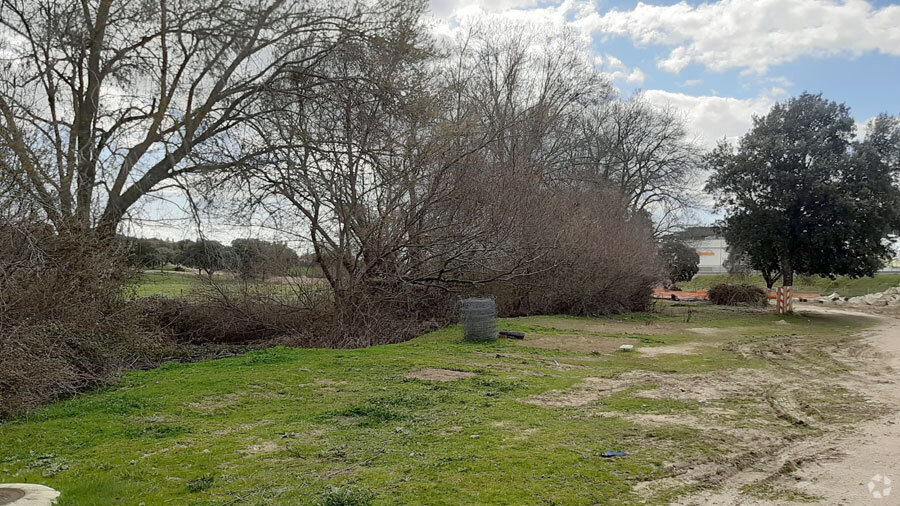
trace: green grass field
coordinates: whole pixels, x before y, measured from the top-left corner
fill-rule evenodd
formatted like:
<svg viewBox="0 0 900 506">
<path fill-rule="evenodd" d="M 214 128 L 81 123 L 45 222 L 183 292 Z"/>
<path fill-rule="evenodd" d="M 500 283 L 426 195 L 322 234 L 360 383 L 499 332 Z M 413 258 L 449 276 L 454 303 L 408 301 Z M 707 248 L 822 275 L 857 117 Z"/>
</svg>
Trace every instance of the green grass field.
<svg viewBox="0 0 900 506">
<path fill-rule="evenodd" d="M 900 285 L 900 274 L 879 274 L 874 277 L 855 278 L 839 277 L 833 281 L 827 278 L 799 276 L 795 278 L 794 292 L 815 293 L 826 295 L 837 292 L 841 295 L 850 297 L 883 291 L 888 288 Z M 172 297 L 189 296 L 204 284 L 202 277 L 171 272 L 143 273 L 135 288 L 135 292 L 138 297 L 157 296 Z M 748 282 L 757 286 L 766 287 L 762 277 L 757 274 L 743 278 L 732 277 L 724 274 L 720 275 L 702 274 L 689 281 L 677 284 L 682 290 L 703 290 L 719 283 L 733 283 Z M 236 280 L 217 277 L 217 282 L 227 285 L 240 283 Z M 286 284 L 282 291 L 288 294 L 292 291 Z M 262 287 L 265 283 L 257 283 Z"/>
<path fill-rule="evenodd" d="M 211 287 L 209 280 L 206 276 L 202 276 L 172 272 L 144 272 L 133 286 L 135 296 L 140 297 L 158 296 L 163 297 L 189 297 Z M 271 295 L 277 297 L 290 297 L 296 295 L 298 285 L 260 281 L 251 281 L 247 283 L 237 279 L 216 275 L 213 280 L 218 290 L 236 290 L 247 289 L 256 293 Z M 314 289 L 321 285 L 315 284 L 304 285 L 304 289 Z"/>
<path fill-rule="evenodd" d="M 170 272 L 155 272 L 153 273 L 143 273 L 138 281 L 135 285 L 135 294 L 139 297 L 159 296 L 166 297 L 180 297 L 188 295 L 196 288 L 199 280 L 197 276 L 183 274 Z"/>
<path fill-rule="evenodd" d="M 774 324 L 782 318 L 763 312 L 665 303 L 658 312 L 605 318 L 533 317 L 501 320 L 501 327 L 529 333 L 525 341 L 465 343 L 457 326 L 399 344 L 352 350 L 270 348 L 224 359 L 190 364 L 168 364 L 153 370 L 129 373 L 114 387 L 48 406 L 22 419 L 0 424 L 0 482 L 41 482 L 62 491 L 61 504 L 599 504 L 664 503 L 700 485 L 667 481 L 677 474 L 671 463 L 729 462 L 736 452 L 759 452 L 758 444 L 741 438 L 750 429 L 793 441 L 820 434 L 837 421 L 815 418 L 843 416 L 852 421 L 864 415 L 858 400 L 841 392 L 828 381 L 846 369 L 822 350 L 847 343 L 849 333 L 866 325 L 863 320 L 800 314 L 786 318 L 788 326 Z M 808 410 L 809 423 L 800 426 L 766 400 L 794 394 Z M 784 373 L 791 378 L 757 393 L 756 379 L 737 390 L 731 385 L 742 377 L 776 379 Z M 602 458 L 606 450 L 626 450 L 628 457 Z M 638 352 L 616 352 L 621 343 L 634 343 Z M 795 383 L 804 387 L 795 393 L 777 390 Z M 822 384 L 802 381 L 804 377 L 821 378 Z M 699 419 L 722 429 L 704 429 Z M 655 479 L 660 485 L 640 488 Z"/>
<path fill-rule="evenodd" d="M 839 277 L 834 280 L 817 276 L 810 277 L 804 276 L 795 276 L 794 292 L 806 292 L 827 295 L 837 291 L 840 295 L 850 297 L 879 292 L 894 286 L 900 286 L 900 274 L 879 274 L 874 277 L 866 277 L 854 279 L 846 277 Z M 696 275 L 690 282 L 683 282 L 678 284 L 679 288 L 686 290 L 703 290 L 720 283 L 729 283 L 748 282 L 757 286 L 765 287 L 765 283 L 760 275 L 754 275 L 743 278 L 737 278 L 724 274 L 717 275 L 709 274 Z M 780 287 L 780 282 L 775 284 Z"/>
</svg>

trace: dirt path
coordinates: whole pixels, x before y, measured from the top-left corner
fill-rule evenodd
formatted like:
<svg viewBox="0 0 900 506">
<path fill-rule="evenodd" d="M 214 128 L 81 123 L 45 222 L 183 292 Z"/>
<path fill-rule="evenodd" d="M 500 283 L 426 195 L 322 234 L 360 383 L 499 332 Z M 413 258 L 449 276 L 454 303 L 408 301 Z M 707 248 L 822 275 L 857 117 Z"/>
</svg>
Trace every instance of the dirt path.
<svg viewBox="0 0 900 506">
<path fill-rule="evenodd" d="M 796 475 L 801 479 L 797 487 L 808 493 L 825 498 L 827 504 L 900 504 L 900 463 L 900 320 L 881 316 L 872 316 L 880 319 L 880 325 L 865 338 L 873 353 L 872 359 L 882 361 L 890 367 L 888 374 L 867 383 L 867 394 L 873 399 L 890 405 L 892 409 L 888 415 L 859 425 L 857 432 L 845 435 L 834 442 L 835 452 L 839 457 L 825 461 L 819 461 L 803 467 Z M 886 497 L 876 498 L 871 492 L 883 492 L 887 486 L 896 490 Z M 827 310 L 832 313 L 840 312 L 856 315 L 862 314 L 849 311 Z M 880 476 L 896 482 L 886 484 L 884 479 L 876 480 Z M 874 484 L 873 491 L 869 491 L 870 480 Z"/>
<path fill-rule="evenodd" d="M 848 352 L 867 366 L 837 381 L 836 385 L 863 393 L 872 401 L 888 406 L 888 414 L 841 431 L 827 432 L 820 437 L 802 440 L 779 447 L 761 448 L 766 464 L 751 467 L 728 476 L 720 488 L 681 499 L 680 505 L 719 505 L 724 504 L 747 505 L 794 504 L 792 498 L 780 494 L 770 500 L 748 497 L 740 491 L 744 486 L 763 483 L 789 482 L 790 489 L 818 498 L 817 504 L 840 505 L 875 504 L 900 505 L 900 319 L 880 315 L 804 305 L 800 310 L 877 318 L 880 324 L 865 335 L 862 342 L 867 345 Z"/>
</svg>

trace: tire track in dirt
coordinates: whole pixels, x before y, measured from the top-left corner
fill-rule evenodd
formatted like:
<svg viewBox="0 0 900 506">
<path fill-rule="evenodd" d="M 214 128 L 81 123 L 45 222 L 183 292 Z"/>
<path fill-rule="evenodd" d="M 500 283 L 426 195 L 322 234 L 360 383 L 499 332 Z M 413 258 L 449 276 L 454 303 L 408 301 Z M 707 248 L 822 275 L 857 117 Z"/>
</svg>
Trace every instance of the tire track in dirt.
<svg viewBox="0 0 900 506">
<path fill-rule="evenodd" d="M 900 488 L 895 494 L 878 499 L 870 493 L 869 484 L 873 477 L 882 477 L 881 481 L 874 483 L 873 491 L 884 492 L 884 477 L 900 481 L 900 320 L 869 314 L 815 307 L 803 307 L 799 310 L 877 318 L 879 322 L 876 328 L 867 332 L 858 348 L 843 352 L 854 361 L 864 367 L 835 381 L 835 385 L 864 393 L 872 400 L 888 406 L 888 414 L 848 427 L 833 427 L 831 431 L 779 445 L 752 451 L 739 457 L 752 462 L 747 465 L 736 465 L 729 469 L 707 469 L 681 477 L 681 483 L 721 484 L 718 488 L 683 498 L 676 503 L 684 506 L 733 504 L 738 505 L 792 504 L 790 496 L 765 499 L 743 495 L 741 488 L 752 485 L 781 485 L 780 489 L 796 490 L 807 497 L 814 496 L 819 504 L 900 504 Z M 776 411 L 784 409 L 783 399 L 790 399 L 792 391 L 802 389 L 802 385 L 794 385 L 771 395 L 770 404 Z M 789 408 L 785 410 L 784 418 L 789 421 L 793 416 Z"/>
</svg>

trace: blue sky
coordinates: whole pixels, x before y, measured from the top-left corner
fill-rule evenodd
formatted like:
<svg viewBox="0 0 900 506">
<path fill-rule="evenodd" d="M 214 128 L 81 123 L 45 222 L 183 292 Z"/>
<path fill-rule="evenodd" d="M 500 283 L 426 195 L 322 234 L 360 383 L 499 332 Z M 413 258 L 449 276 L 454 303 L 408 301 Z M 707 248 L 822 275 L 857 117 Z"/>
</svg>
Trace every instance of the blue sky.
<svg viewBox="0 0 900 506">
<path fill-rule="evenodd" d="M 764 114 L 774 102 L 805 91 L 821 92 L 828 98 L 848 104 L 860 125 L 880 112 L 900 113 L 900 0 L 726 0 L 705 2 L 580 0 L 551 1 L 529 0 L 431 0 L 431 8 L 438 21 L 452 27 L 467 17 L 515 19 L 542 26 L 574 28 L 584 35 L 586 46 L 625 96 L 642 89 L 650 100 L 681 110 L 701 143 L 710 146 L 717 138 L 740 136 L 749 127 L 751 114 Z"/>
</svg>

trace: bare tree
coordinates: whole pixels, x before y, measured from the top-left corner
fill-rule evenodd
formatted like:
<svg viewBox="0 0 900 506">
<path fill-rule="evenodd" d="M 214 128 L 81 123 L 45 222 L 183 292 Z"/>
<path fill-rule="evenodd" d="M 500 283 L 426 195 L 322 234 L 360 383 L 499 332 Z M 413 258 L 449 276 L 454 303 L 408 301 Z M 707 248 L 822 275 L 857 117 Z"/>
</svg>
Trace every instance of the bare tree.
<svg viewBox="0 0 900 506">
<path fill-rule="evenodd" d="M 405 14 L 384 21 L 392 26 L 377 38 L 344 44 L 324 61 L 321 69 L 328 82 L 314 95 L 300 93 L 288 83 L 268 94 L 282 113 L 273 117 L 269 130 L 278 145 L 292 144 L 291 149 L 283 149 L 265 165 L 243 174 L 255 209 L 264 208 L 265 214 L 279 221 L 281 229 L 290 231 L 311 244 L 317 261 L 339 299 L 359 293 L 361 287 L 471 283 L 460 271 L 476 269 L 482 282 L 516 272 L 523 262 L 488 262 L 507 253 L 487 245 L 500 243 L 508 232 L 488 220 L 478 221 L 485 208 L 475 204 L 486 202 L 465 182 L 477 160 L 476 153 L 490 142 L 487 133 L 466 117 L 446 120 L 447 90 L 440 85 L 433 70 L 433 53 L 420 22 L 424 4 L 408 4 Z M 475 269 L 471 262 L 482 262 Z"/>
<path fill-rule="evenodd" d="M 571 35 L 539 39 L 533 32 L 511 29 L 500 32 L 473 28 L 443 59 L 434 58 L 418 22 L 421 12 L 411 8 L 406 18 L 394 18 L 395 28 L 377 40 L 348 44 L 332 54 L 325 67 L 340 79 L 331 79 L 327 91 L 310 98 L 285 90 L 275 96 L 284 101 L 276 128 L 279 138 L 302 139 L 301 148 L 255 173 L 253 186 L 269 197 L 256 200 L 275 207 L 273 200 L 289 204 L 277 210 L 283 216 L 297 216 L 308 226 L 303 238 L 309 241 L 337 294 L 357 286 L 389 282 L 434 286 L 486 283 L 548 268 L 540 259 L 554 244 L 552 237 L 540 242 L 521 240 L 527 225 L 546 218 L 535 211 L 535 200 L 547 198 L 540 187 L 567 157 L 565 146 L 570 138 L 562 128 L 586 102 L 606 99 L 610 86 L 585 63 Z"/>
<path fill-rule="evenodd" d="M 39 205 L 44 218 L 58 230 L 100 228 L 110 234 L 139 199 L 174 182 L 178 178 L 248 165 L 272 151 L 272 144 L 260 141 L 258 120 L 271 112 L 260 93 L 288 78 L 297 86 L 316 87 L 316 68 L 333 49 L 373 28 L 360 23 L 362 9 L 391 10 L 395 5 L 346 2 L 291 2 L 284 0 L 209 0 L 141 2 L 38 0 L 0 0 L 0 143 L 14 159 L 1 167 L 6 177 Z"/>
<path fill-rule="evenodd" d="M 519 23 L 504 25 L 474 24 L 455 44 L 451 51 L 452 60 L 448 68 L 448 76 L 454 88 L 460 90 L 452 109 L 474 116 L 485 130 L 495 134 L 482 155 L 487 163 L 493 164 L 495 172 L 538 173 L 544 181 L 551 179 L 570 162 L 575 121 L 587 107 L 608 101 L 614 95 L 610 83 L 595 70 L 584 49 L 584 42 L 572 31 L 544 32 L 537 27 Z"/>
<path fill-rule="evenodd" d="M 579 140 L 575 154 L 572 177 L 577 181 L 605 188 L 615 188 L 624 199 L 623 206 L 634 215 L 643 214 L 653 218 L 658 232 L 664 232 L 678 220 L 680 213 L 693 205 L 690 186 L 698 170 L 700 151 L 690 138 L 683 120 L 670 110 L 656 108 L 638 95 L 627 101 L 610 101 L 588 109 L 578 123 Z"/>
</svg>

